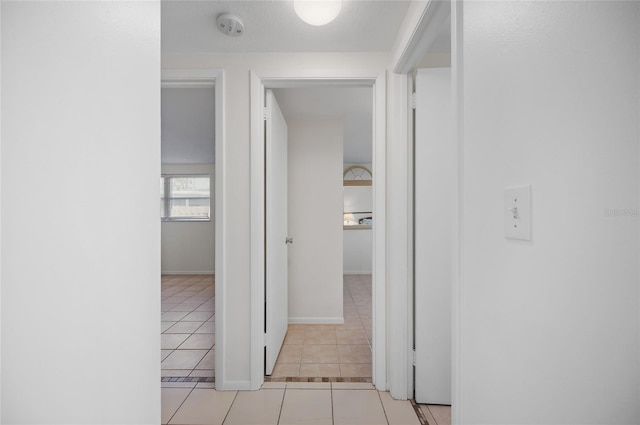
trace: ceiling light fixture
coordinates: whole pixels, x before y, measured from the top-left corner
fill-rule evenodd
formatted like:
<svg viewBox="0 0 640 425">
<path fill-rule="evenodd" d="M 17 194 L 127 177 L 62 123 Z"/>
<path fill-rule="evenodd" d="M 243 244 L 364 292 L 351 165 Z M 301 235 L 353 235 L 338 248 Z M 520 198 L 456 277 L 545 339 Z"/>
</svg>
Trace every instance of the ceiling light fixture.
<svg viewBox="0 0 640 425">
<path fill-rule="evenodd" d="M 310 25 L 319 26 L 326 25 L 335 19 L 340 12 L 342 5 L 342 0 L 294 0 L 293 2 L 295 11 L 299 18 Z"/>
</svg>

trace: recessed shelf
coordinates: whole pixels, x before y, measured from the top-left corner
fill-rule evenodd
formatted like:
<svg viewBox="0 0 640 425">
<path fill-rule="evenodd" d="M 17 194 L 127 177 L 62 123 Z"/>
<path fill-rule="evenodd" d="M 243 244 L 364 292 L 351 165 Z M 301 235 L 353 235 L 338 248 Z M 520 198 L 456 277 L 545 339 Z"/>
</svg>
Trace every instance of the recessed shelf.
<svg viewBox="0 0 640 425">
<path fill-rule="evenodd" d="M 345 230 L 361 230 L 372 229 L 372 225 L 344 225 L 343 228 Z"/>
</svg>

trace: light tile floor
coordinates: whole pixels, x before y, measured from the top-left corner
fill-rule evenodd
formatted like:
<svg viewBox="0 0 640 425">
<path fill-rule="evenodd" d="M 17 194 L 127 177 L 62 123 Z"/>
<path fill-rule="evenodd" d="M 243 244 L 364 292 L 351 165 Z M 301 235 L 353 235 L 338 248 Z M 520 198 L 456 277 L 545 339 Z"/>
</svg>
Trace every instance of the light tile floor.
<svg viewBox="0 0 640 425">
<path fill-rule="evenodd" d="M 354 425 L 365 424 L 416 425 L 420 423 L 409 401 L 393 400 L 388 393 L 376 391 L 371 384 L 342 382 L 306 383 L 265 382 L 262 390 L 255 392 L 215 391 L 213 382 L 162 382 L 162 424 L 193 425 L 249 424 L 264 425 L 334 424 Z M 214 276 L 166 275 L 162 277 L 162 377 L 212 377 L 215 351 L 214 326 Z M 313 374 L 323 373 L 323 367 L 313 370 L 314 365 L 334 364 L 339 367 L 332 372 L 340 372 L 340 376 L 357 376 L 349 372 L 349 365 L 364 365 L 362 375 L 370 377 L 371 363 L 349 363 L 344 359 L 364 359 L 357 356 L 367 352 L 360 346 L 371 345 L 371 275 L 345 275 L 344 295 L 345 324 L 324 329 L 292 326 L 295 332 L 289 332 L 285 344 L 302 346 L 297 372 Z M 451 425 L 450 406 L 419 405 L 429 425 Z M 308 359 L 319 359 L 320 363 L 303 363 L 302 358 L 305 346 L 335 345 L 338 363 L 327 363 L 325 358 L 315 356 L 311 349 Z M 297 360 L 297 351 L 291 348 L 292 354 Z M 313 369 L 309 373 L 303 366 Z"/>
<path fill-rule="evenodd" d="M 289 325 L 286 337 L 271 378 L 301 377 L 350 378 L 371 378 L 372 366 L 371 342 L 372 338 L 372 312 L 371 275 L 344 275 L 343 295 L 344 325 L 311 325 L 295 324 Z"/>
<path fill-rule="evenodd" d="M 410 402 L 394 400 L 385 392 L 377 392 L 370 383 L 327 382 L 323 383 L 301 383 L 267 382 L 260 391 L 233 391 L 219 392 L 213 389 L 211 383 L 163 382 L 162 395 L 162 424 L 191 425 L 326 425 L 421 425 Z"/>
<path fill-rule="evenodd" d="M 214 296 L 214 275 L 163 275 L 161 286 L 162 307 L 161 324 L 161 365 L 163 378 L 174 377 L 191 377 L 214 378 L 215 341 Z"/>
</svg>

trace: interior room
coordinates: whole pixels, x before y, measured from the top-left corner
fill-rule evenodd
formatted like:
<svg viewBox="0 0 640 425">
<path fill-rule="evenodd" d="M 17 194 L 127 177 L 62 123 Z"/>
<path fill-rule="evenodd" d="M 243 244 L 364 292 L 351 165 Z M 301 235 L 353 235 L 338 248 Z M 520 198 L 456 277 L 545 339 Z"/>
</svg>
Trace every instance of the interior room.
<svg viewBox="0 0 640 425">
<path fill-rule="evenodd" d="M 162 303 L 161 308 L 161 360 L 162 382 L 170 382 L 179 379 L 195 382 L 213 382 L 215 358 L 214 278 L 215 268 L 215 217 L 214 211 L 215 141 L 215 88 L 211 86 L 164 83 L 161 90 L 162 131 L 161 138 L 161 170 L 162 174 L 160 186 Z"/>
</svg>

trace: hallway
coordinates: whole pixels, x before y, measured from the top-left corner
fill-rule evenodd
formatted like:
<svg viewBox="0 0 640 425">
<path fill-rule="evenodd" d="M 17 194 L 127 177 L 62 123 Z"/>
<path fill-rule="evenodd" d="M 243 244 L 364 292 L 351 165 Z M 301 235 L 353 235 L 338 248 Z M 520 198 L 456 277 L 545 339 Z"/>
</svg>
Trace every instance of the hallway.
<svg viewBox="0 0 640 425">
<path fill-rule="evenodd" d="M 344 324 L 339 325 L 321 324 L 289 324 L 284 343 L 272 375 L 266 378 L 267 381 L 319 381 L 321 377 L 326 381 L 371 382 L 372 362 L 372 299 L 371 292 L 372 282 L 370 273 L 369 274 L 344 275 L 343 286 Z"/>
</svg>

